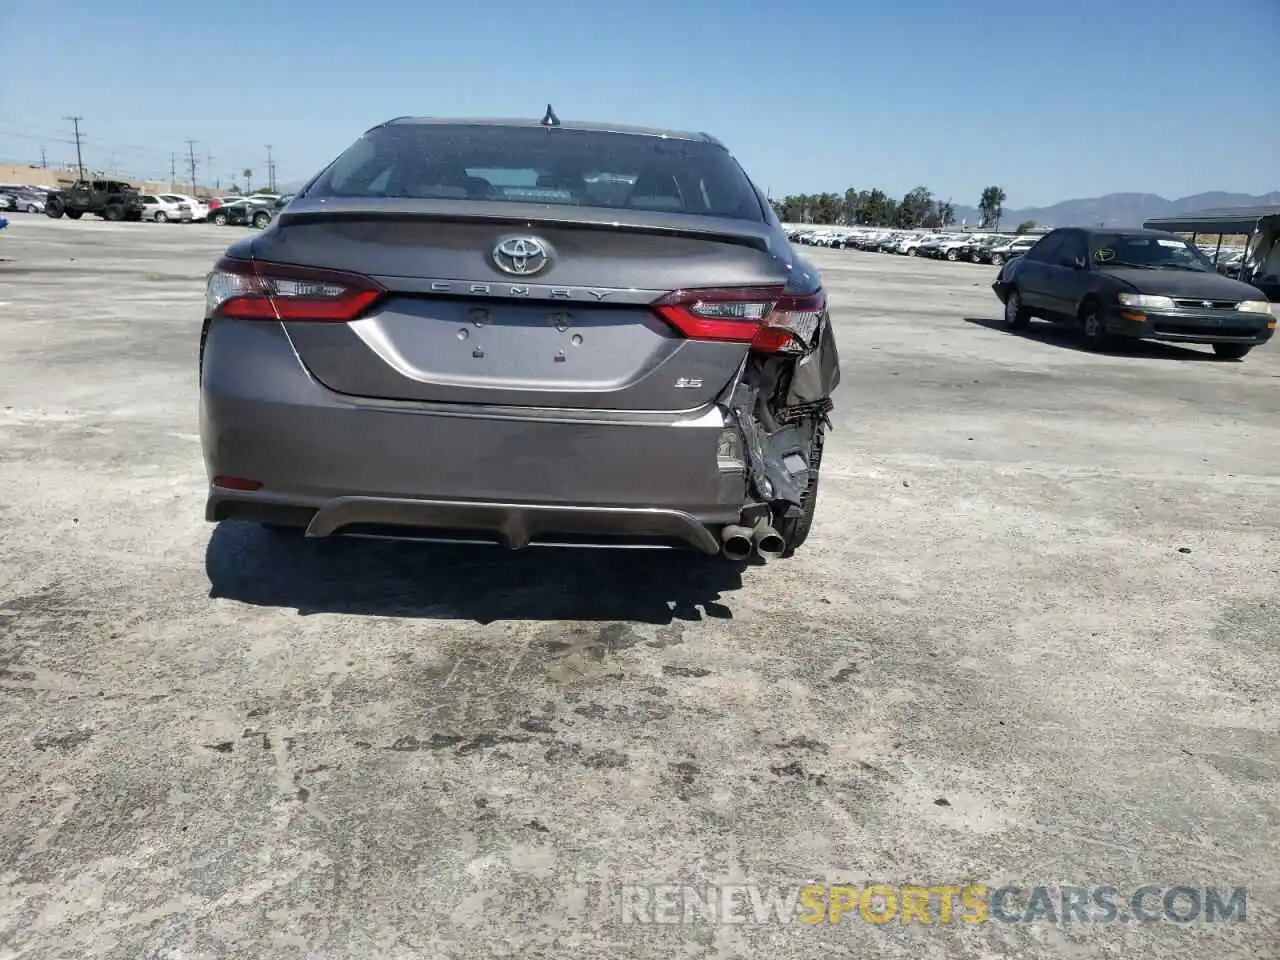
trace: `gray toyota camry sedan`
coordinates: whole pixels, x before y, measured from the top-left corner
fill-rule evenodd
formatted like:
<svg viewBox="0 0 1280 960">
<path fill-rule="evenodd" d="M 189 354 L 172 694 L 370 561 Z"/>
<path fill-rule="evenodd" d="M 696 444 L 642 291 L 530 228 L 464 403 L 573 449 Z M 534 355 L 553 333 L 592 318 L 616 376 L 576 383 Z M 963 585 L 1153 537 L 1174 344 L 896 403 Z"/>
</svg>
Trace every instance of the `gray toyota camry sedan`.
<svg viewBox="0 0 1280 960">
<path fill-rule="evenodd" d="M 792 248 L 767 200 L 723 145 L 707 134 L 560 121 L 550 108 L 541 120 L 398 118 L 372 128 L 306 185 L 265 230 L 233 243 L 209 274 L 200 348 L 200 430 L 209 480 L 207 520 L 251 520 L 278 532 L 493 543 L 512 548 L 544 545 L 689 548 L 735 560 L 787 557 L 805 541 L 813 521 L 822 449 L 840 366 L 820 277 Z"/>
</svg>

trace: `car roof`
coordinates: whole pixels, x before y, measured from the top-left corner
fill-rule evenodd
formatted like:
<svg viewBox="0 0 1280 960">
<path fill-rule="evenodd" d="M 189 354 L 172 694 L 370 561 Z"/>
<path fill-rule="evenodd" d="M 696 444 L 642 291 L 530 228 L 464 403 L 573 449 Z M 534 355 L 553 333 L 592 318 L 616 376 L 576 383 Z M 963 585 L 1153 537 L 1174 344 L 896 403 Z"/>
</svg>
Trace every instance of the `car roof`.
<svg viewBox="0 0 1280 960">
<path fill-rule="evenodd" d="M 421 117 L 397 117 L 373 128 L 395 125 L 427 125 L 516 127 L 520 128 L 543 127 L 550 129 L 558 129 L 615 133 L 702 142 L 720 146 L 724 146 L 718 139 L 706 133 L 599 122 L 568 120 L 560 121 L 557 125 L 548 127 L 539 120 L 526 118 L 440 117 L 425 116 Z"/>
<path fill-rule="evenodd" d="M 1092 227 L 1088 228 L 1077 228 L 1091 235 L 1096 235 L 1100 234 L 1164 239 L 1168 239 L 1171 235 L 1168 231 L 1152 230 L 1137 228 L 1121 228 Z"/>
</svg>

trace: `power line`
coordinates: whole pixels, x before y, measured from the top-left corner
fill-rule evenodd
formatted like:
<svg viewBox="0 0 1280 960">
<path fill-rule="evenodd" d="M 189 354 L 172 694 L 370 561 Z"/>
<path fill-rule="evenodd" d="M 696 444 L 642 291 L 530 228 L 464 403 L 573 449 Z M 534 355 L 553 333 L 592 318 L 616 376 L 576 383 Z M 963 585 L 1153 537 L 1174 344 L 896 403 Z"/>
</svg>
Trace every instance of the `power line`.
<svg viewBox="0 0 1280 960">
<path fill-rule="evenodd" d="M 0 117 L 0 123 L 10 126 L 14 126 L 46 133 L 55 133 L 60 134 L 66 132 L 61 128 L 55 128 L 38 125 L 34 125 L 16 120 Z"/>
<path fill-rule="evenodd" d="M 101 141 L 94 138 L 83 137 L 83 142 L 87 144 L 96 145 L 99 149 L 130 153 L 144 153 L 154 157 L 163 158 L 165 150 L 126 144 L 120 144 Z"/>
<path fill-rule="evenodd" d="M 143 154 L 155 158 L 163 158 L 165 151 L 159 149 L 127 144 L 120 144 L 89 137 L 82 134 L 79 139 L 82 147 L 89 147 L 104 153 L 110 152 Z M 74 137 L 65 137 L 42 135 L 0 128 L 0 137 L 20 139 L 45 143 L 51 142 L 72 145 L 76 144 Z M 8 126 L 10 121 L 0 121 L 0 125 Z"/>
<path fill-rule="evenodd" d="M 76 116 L 64 116 L 63 119 L 73 123 L 76 149 L 78 174 L 81 180 L 85 180 L 84 167 L 82 158 L 81 143 L 81 136 L 79 124 L 84 117 Z"/>
<path fill-rule="evenodd" d="M 68 138 L 44 136 L 26 133 L 22 133 L 4 130 L 0 130 L 0 137 L 13 138 L 36 141 L 44 143 L 51 142 L 64 143 L 69 145 L 75 143 L 74 139 Z"/>
</svg>

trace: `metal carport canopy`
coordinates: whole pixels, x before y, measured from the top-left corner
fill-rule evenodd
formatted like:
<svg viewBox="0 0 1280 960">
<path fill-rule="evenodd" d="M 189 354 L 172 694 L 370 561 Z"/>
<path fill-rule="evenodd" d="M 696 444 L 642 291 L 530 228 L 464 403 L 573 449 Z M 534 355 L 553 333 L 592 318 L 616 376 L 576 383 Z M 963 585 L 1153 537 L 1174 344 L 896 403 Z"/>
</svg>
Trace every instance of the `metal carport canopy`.
<svg viewBox="0 0 1280 960">
<path fill-rule="evenodd" d="M 1177 233 L 1234 234 L 1251 234 L 1257 227 L 1259 220 L 1269 216 L 1280 216 L 1280 205 L 1228 208 L 1197 211 L 1178 216 L 1153 218 L 1144 222 L 1144 228 Z"/>
</svg>

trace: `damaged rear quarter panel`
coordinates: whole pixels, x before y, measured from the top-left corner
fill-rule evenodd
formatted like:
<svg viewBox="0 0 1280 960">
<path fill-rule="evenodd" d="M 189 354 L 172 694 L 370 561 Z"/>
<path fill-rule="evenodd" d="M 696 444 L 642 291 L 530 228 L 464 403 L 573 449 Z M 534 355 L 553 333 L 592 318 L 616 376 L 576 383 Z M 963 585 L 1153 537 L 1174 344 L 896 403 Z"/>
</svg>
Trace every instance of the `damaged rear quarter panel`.
<svg viewBox="0 0 1280 960">
<path fill-rule="evenodd" d="M 830 425 L 831 397 L 840 381 L 839 355 L 829 313 L 824 309 L 812 339 L 800 353 L 781 355 L 751 354 L 729 403 L 743 436 L 747 467 L 753 495 L 784 515 L 800 509 L 822 441 L 822 435 Z M 819 290 L 821 280 L 816 270 L 797 257 L 790 286 L 799 296 Z"/>
</svg>

